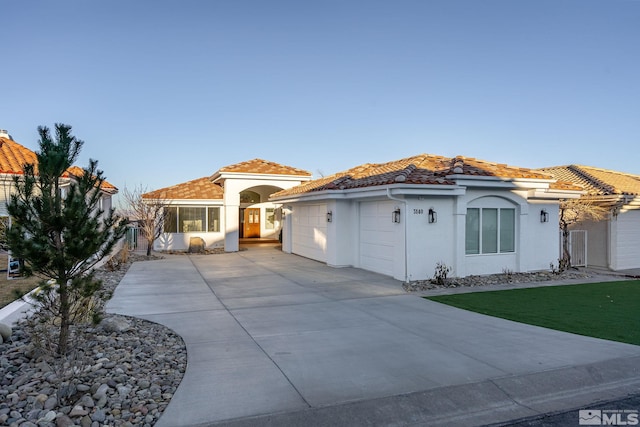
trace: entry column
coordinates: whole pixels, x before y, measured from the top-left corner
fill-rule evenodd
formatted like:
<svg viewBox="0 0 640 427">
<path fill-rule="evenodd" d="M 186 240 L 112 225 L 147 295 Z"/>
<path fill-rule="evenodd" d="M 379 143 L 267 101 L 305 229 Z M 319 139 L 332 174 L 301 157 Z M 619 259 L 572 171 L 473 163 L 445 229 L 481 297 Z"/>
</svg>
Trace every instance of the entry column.
<svg viewBox="0 0 640 427">
<path fill-rule="evenodd" d="M 225 188 L 224 198 L 225 210 L 225 252 L 237 252 L 239 249 L 239 213 L 240 201 L 239 192 L 231 185 L 225 185 L 225 187 L 232 187 L 230 188 Z"/>
</svg>

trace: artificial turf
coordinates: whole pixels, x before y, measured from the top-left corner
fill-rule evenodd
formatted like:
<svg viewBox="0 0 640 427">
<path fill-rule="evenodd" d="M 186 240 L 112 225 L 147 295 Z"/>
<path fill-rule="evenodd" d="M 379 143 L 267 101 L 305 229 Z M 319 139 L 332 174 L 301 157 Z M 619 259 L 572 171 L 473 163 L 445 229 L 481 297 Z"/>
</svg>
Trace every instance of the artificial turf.
<svg viewBox="0 0 640 427">
<path fill-rule="evenodd" d="M 556 286 L 436 296 L 426 298 L 460 308 L 497 317 L 577 334 L 640 345 L 640 280 L 623 281 Z"/>
</svg>

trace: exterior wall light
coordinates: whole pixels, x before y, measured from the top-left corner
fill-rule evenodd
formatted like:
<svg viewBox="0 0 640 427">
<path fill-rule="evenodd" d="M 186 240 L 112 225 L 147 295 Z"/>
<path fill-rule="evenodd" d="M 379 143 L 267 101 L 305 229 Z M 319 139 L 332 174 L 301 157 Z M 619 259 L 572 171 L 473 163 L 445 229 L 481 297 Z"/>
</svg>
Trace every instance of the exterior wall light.
<svg viewBox="0 0 640 427">
<path fill-rule="evenodd" d="M 428 211 L 428 223 L 436 223 L 437 221 L 437 212 L 432 208 L 431 207 Z"/>
<path fill-rule="evenodd" d="M 544 209 L 543 208 L 540 212 L 540 221 L 541 223 L 545 223 L 548 222 L 549 218 L 549 216 L 548 212 Z"/>
<path fill-rule="evenodd" d="M 392 213 L 392 222 L 395 223 L 400 223 L 400 219 L 401 211 L 399 207 L 396 207 L 394 211 Z"/>
<path fill-rule="evenodd" d="M 331 223 L 332 221 L 332 211 L 328 211 L 326 215 L 326 219 L 328 223 Z"/>
</svg>

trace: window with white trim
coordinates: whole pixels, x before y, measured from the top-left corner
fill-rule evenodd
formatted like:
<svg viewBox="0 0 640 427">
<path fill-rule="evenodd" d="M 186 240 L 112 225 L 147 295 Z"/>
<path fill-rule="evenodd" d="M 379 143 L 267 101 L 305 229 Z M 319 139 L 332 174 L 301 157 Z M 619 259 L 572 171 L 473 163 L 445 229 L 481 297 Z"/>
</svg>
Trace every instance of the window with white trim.
<svg viewBox="0 0 640 427">
<path fill-rule="evenodd" d="M 220 208 L 211 206 L 207 207 L 181 206 L 177 207 L 167 207 L 168 212 L 164 222 L 164 232 L 171 233 L 206 232 L 220 232 Z"/>
<path fill-rule="evenodd" d="M 275 229 L 275 209 L 273 208 L 265 208 L 266 219 L 265 222 L 265 229 Z"/>
<path fill-rule="evenodd" d="M 515 209 L 511 208 L 468 208 L 466 218 L 465 247 L 465 251 L 466 255 L 481 254 L 511 253 L 515 251 Z"/>
</svg>

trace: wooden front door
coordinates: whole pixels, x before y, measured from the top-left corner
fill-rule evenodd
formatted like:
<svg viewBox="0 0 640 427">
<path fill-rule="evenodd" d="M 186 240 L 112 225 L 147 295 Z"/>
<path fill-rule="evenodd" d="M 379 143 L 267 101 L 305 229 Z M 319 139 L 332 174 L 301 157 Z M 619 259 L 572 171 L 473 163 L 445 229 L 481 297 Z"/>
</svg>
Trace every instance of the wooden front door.
<svg viewBox="0 0 640 427">
<path fill-rule="evenodd" d="M 244 211 L 244 227 L 243 238 L 249 238 L 260 237 L 260 208 L 246 208 Z"/>
</svg>

